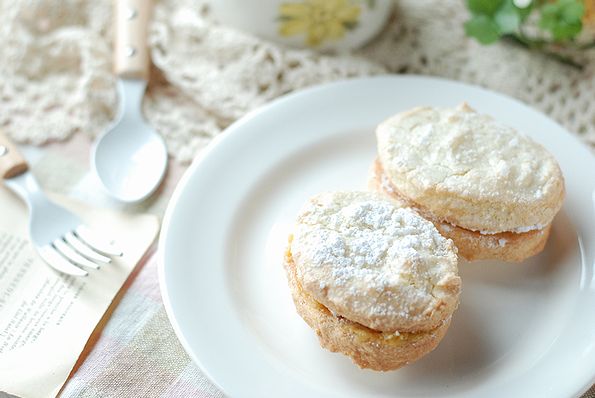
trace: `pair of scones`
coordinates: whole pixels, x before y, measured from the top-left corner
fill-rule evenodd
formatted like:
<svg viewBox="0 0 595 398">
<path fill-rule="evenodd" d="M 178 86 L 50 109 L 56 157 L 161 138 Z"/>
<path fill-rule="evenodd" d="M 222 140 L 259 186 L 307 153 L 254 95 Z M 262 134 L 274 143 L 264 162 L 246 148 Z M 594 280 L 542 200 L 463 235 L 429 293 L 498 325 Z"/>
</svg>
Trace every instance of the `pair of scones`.
<svg viewBox="0 0 595 398">
<path fill-rule="evenodd" d="M 308 200 L 298 216 L 295 229 L 290 237 L 284 263 L 292 296 L 298 313 L 316 332 L 323 347 L 347 355 L 360 367 L 386 371 L 396 369 L 420 358 L 435 348 L 446 333 L 453 313 L 458 305 L 461 286 L 457 265 L 457 252 L 468 260 L 490 258 L 512 261 L 520 261 L 543 250 L 553 218 L 560 208 L 564 197 L 564 184 L 558 163 L 544 148 L 510 128 L 501 125 L 463 104 L 455 109 L 418 108 L 393 116 L 377 127 L 378 157 L 371 170 L 368 185 L 372 192 L 335 192 L 319 194 Z"/>
</svg>

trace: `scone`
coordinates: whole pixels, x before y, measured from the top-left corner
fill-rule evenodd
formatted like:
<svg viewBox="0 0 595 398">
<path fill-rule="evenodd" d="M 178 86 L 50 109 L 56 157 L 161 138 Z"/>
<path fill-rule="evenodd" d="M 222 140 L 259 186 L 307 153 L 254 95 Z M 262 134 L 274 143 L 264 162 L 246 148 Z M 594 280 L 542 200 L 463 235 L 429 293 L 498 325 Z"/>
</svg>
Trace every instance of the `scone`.
<svg viewBox="0 0 595 398">
<path fill-rule="evenodd" d="M 378 150 L 378 158 L 372 168 L 368 185 L 372 189 L 390 196 L 402 205 L 414 208 L 425 218 L 431 221 L 443 235 L 454 241 L 460 255 L 468 260 L 487 259 L 498 259 L 506 261 L 521 261 L 540 252 L 545 246 L 554 217 L 561 208 L 564 198 L 564 180 L 558 163 L 547 150 L 527 137 L 485 115 L 478 114 L 465 103 L 455 109 L 441 109 L 422 107 L 398 114 L 381 123 L 376 130 Z"/>
<path fill-rule="evenodd" d="M 293 299 L 298 313 L 316 332 L 323 347 L 347 355 L 360 367 L 383 371 L 396 369 L 421 357 L 435 348 L 446 333 L 453 313 L 458 306 L 461 283 L 458 273 L 456 248 L 452 241 L 441 236 L 433 225 L 412 210 L 396 206 L 392 200 L 372 192 L 331 192 L 315 196 L 306 203 L 299 215 L 287 249 L 285 267 Z"/>
</svg>

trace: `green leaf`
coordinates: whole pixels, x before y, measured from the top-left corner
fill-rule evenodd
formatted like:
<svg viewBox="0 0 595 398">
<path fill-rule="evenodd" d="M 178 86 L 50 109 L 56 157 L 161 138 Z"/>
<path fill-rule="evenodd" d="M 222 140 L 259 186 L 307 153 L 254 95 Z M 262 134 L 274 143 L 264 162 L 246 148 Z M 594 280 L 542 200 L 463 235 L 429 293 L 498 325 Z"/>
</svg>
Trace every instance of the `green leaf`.
<svg viewBox="0 0 595 398">
<path fill-rule="evenodd" d="M 554 3 L 549 3 L 542 7 L 541 12 L 541 17 L 539 23 L 540 27 L 550 32 L 554 40 L 559 41 L 570 40 L 576 37 L 582 29 L 582 19 L 585 9 L 581 0 L 559 0 Z"/>
<path fill-rule="evenodd" d="M 521 22 L 521 17 L 520 10 L 513 4 L 512 0 L 506 0 L 502 6 L 496 13 L 494 17 L 494 21 L 498 26 L 500 31 L 505 34 L 517 32 Z"/>
<path fill-rule="evenodd" d="M 575 23 L 581 21 L 585 10 L 583 2 L 575 2 L 564 6 L 562 9 L 562 19 L 568 23 Z"/>
<path fill-rule="evenodd" d="M 494 15 L 496 11 L 500 8 L 501 5 L 504 0 L 467 0 L 467 5 L 471 12 L 476 15 L 481 15 L 481 14 L 485 15 L 490 16 Z"/>
<path fill-rule="evenodd" d="M 542 8 L 541 13 L 541 17 L 539 22 L 539 26 L 544 29 L 551 30 L 557 23 L 558 18 L 557 17 L 557 13 L 558 7 L 554 4 L 547 4 Z"/>
<path fill-rule="evenodd" d="M 554 39 L 558 41 L 568 40 L 574 38 L 582 29 L 582 23 L 577 23 L 573 24 L 560 24 L 555 27 L 552 31 Z"/>
<path fill-rule="evenodd" d="M 501 33 L 497 24 L 490 18 L 484 15 L 477 15 L 468 20 L 464 25 L 465 31 L 467 35 L 476 39 L 482 44 L 490 44 L 495 42 L 501 37 Z"/>
</svg>

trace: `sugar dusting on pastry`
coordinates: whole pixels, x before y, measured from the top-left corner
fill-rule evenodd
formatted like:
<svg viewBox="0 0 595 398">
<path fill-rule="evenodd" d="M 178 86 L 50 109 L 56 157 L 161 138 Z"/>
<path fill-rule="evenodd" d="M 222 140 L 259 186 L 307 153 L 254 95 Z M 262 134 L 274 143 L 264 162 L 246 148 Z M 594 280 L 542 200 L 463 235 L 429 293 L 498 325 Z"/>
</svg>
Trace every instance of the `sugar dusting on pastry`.
<svg viewBox="0 0 595 398">
<path fill-rule="evenodd" d="M 451 109 L 421 107 L 395 115 L 379 125 L 377 131 L 379 157 L 391 183 L 404 195 L 443 220 L 470 230 L 497 233 L 535 226 L 547 226 L 560 208 L 564 192 L 563 179 L 559 165 L 551 154 L 542 146 L 516 130 L 497 121 L 489 116 L 476 113 L 467 104 Z"/>
<path fill-rule="evenodd" d="M 460 285 L 457 270 L 456 249 L 451 241 L 441 236 L 432 223 L 423 219 L 412 210 L 398 207 L 392 202 L 377 194 L 360 192 L 336 192 L 318 195 L 309 201 L 299 216 L 291 248 L 296 263 L 297 273 L 305 290 L 323 304 L 341 315 L 375 329 L 385 331 L 423 329 L 428 330 L 436 326 L 456 307 Z"/>
</svg>

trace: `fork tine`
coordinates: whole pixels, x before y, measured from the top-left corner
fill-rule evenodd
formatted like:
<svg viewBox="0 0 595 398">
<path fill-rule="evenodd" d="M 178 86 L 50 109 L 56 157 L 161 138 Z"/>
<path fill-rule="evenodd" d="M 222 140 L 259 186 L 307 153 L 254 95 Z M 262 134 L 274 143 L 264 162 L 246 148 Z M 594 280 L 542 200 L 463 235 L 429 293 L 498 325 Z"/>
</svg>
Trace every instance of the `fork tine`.
<svg viewBox="0 0 595 398">
<path fill-rule="evenodd" d="M 84 225 L 80 225 L 80 226 L 76 228 L 75 232 L 78 237 L 89 246 L 103 254 L 115 256 L 121 256 L 123 255 L 122 251 L 113 244 L 100 237 Z"/>
<path fill-rule="evenodd" d="M 46 245 L 38 249 L 38 253 L 46 263 L 52 267 L 60 272 L 76 276 L 86 276 L 88 275 L 87 271 L 83 270 L 71 263 L 67 260 L 55 249 L 49 245 Z"/>
<path fill-rule="evenodd" d="M 100 269 L 99 265 L 82 256 L 82 255 L 77 252 L 62 239 L 57 239 L 52 243 L 55 249 L 59 252 L 65 257 L 76 265 L 84 266 L 89 267 L 95 269 Z"/>
<path fill-rule="evenodd" d="M 64 236 L 65 241 L 71 246 L 79 253 L 88 258 L 94 261 L 98 261 L 104 263 L 110 263 L 111 259 L 93 250 L 82 241 L 72 232 L 67 232 Z"/>
</svg>

